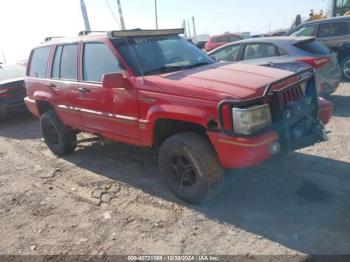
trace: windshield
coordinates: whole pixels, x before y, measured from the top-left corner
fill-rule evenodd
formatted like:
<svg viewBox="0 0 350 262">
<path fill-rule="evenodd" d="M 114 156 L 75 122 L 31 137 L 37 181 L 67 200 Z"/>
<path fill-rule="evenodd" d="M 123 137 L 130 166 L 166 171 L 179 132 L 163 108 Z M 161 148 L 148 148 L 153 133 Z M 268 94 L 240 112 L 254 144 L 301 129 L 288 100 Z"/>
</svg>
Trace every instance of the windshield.
<svg viewBox="0 0 350 262">
<path fill-rule="evenodd" d="M 128 64 L 133 70 L 135 74 L 139 76 L 144 75 L 149 75 L 176 71 L 214 63 L 214 61 L 207 55 L 193 44 L 179 36 L 155 36 L 153 37 L 139 37 L 118 39 L 112 40 L 115 46 L 117 47 L 121 54 Z"/>
</svg>

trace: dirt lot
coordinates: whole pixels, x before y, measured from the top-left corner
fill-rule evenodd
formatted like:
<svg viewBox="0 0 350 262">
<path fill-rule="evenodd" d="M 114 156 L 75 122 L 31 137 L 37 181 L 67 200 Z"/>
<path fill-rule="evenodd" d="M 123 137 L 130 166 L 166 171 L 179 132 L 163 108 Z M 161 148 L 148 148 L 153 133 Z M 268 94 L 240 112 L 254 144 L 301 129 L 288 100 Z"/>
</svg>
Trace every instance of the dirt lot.
<svg viewBox="0 0 350 262">
<path fill-rule="evenodd" d="M 315 254 L 350 254 L 350 88 L 350 84 L 344 84 L 331 100 L 335 103 L 335 116 L 328 128 L 331 132 L 329 142 L 293 154 L 278 163 L 271 162 L 253 169 L 236 172 L 230 170 L 228 182 L 220 195 L 204 206 L 190 206 L 176 199 L 168 190 L 156 164 L 156 153 L 119 144 L 101 145 L 97 143 L 84 144 L 78 148 L 77 152 L 64 158 L 57 158 L 51 154 L 41 140 L 38 121 L 30 116 L 23 116 L 0 121 L 0 254 L 194 254 L 294 254 L 298 253 Z"/>
</svg>

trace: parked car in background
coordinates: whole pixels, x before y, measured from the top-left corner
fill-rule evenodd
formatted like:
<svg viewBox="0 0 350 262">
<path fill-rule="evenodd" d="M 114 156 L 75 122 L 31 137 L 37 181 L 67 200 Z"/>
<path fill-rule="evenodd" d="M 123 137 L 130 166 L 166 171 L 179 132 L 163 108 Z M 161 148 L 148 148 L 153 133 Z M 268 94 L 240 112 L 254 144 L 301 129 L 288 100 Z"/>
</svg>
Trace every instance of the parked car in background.
<svg viewBox="0 0 350 262">
<path fill-rule="evenodd" d="M 21 63 L 22 64 L 15 64 L 7 65 L 1 64 L 0 67 L 0 118 L 8 116 L 10 114 L 19 112 L 28 111 L 24 103 L 24 99 L 26 96 L 26 90 L 25 86 L 24 79 L 26 68 L 25 64 Z"/>
<path fill-rule="evenodd" d="M 235 34 L 224 34 L 222 35 L 218 35 L 210 37 L 208 41 L 205 46 L 205 50 L 208 52 L 214 49 L 224 45 L 228 43 L 230 43 L 241 40 L 244 38 L 239 35 Z"/>
<path fill-rule="evenodd" d="M 344 79 L 350 81 L 350 16 L 345 16 L 343 17 L 337 17 L 319 20 L 316 20 L 304 23 L 296 27 L 289 32 L 289 36 L 296 36 L 300 37 L 311 36 L 315 37 L 322 43 L 338 54 L 338 61 L 340 65 L 342 73 Z"/>
<path fill-rule="evenodd" d="M 28 96 L 25 101 L 31 112 L 40 119 L 43 138 L 52 152 L 59 156 L 73 152 L 77 144 L 77 133 L 84 131 L 109 139 L 148 148 L 159 148 L 159 166 L 171 190 L 179 197 L 191 203 L 199 203 L 207 198 L 224 175 L 224 168 L 245 168 L 255 166 L 281 153 L 306 147 L 328 140 L 324 125 L 328 123 L 332 114 L 332 103 L 317 97 L 312 69 L 296 73 L 254 65 L 223 63 L 216 63 L 205 53 L 181 37 L 183 29 L 167 30 L 141 30 L 113 31 L 106 34 L 94 34 L 48 41 L 32 50 L 26 77 Z"/>
<path fill-rule="evenodd" d="M 341 71 L 337 61 L 337 55 L 328 48 L 317 41 L 312 37 L 269 37 L 267 38 L 258 38 L 248 39 L 229 44 L 209 52 L 209 55 L 217 60 L 233 62 L 239 62 L 262 65 L 269 65 L 274 64 L 282 69 L 293 71 L 298 71 L 300 68 L 304 68 L 306 63 L 316 69 L 316 81 L 319 94 L 325 96 L 332 94 L 338 88 L 341 78 Z M 298 62 L 297 64 L 289 62 Z M 282 63 L 283 65 L 276 65 Z"/>
</svg>

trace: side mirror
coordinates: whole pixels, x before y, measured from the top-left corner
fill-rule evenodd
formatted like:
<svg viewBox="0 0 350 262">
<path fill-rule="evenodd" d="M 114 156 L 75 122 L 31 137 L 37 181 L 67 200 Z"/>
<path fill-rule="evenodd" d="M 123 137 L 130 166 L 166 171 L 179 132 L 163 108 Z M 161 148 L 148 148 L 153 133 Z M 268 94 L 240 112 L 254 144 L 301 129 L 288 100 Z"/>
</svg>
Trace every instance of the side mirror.
<svg viewBox="0 0 350 262">
<path fill-rule="evenodd" d="M 107 89 L 119 88 L 120 89 L 125 88 L 125 89 L 127 88 L 127 84 L 124 77 L 123 73 L 110 73 L 108 74 L 104 74 L 102 80 L 102 86 Z"/>
</svg>

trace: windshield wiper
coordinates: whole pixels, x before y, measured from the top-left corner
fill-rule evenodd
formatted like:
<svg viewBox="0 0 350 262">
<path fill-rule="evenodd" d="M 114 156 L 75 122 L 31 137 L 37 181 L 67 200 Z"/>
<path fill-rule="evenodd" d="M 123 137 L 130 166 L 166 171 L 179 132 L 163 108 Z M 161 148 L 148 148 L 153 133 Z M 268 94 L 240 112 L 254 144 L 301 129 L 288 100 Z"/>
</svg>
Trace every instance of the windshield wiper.
<svg viewBox="0 0 350 262">
<path fill-rule="evenodd" d="M 201 62 L 197 63 L 187 66 L 184 67 L 184 69 L 189 69 L 197 67 L 199 67 L 212 64 L 211 62 Z"/>
<path fill-rule="evenodd" d="M 145 71 L 144 75 L 149 75 L 159 73 L 166 73 L 175 71 L 180 70 L 190 69 L 193 68 L 208 65 L 213 63 L 210 62 L 202 62 L 198 63 L 186 66 L 182 65 L 183 66 L 164 66 L 160 68 L 146 72 Z"/>
<path fill-rule="evenodd" d="M 180 70 L 182 70 L 186 68 L 185 66 L 162 66 L 164 67 L 160 67 L 160 68 L 145 72 L 144 75 L 150 75 L 158 73 L 166 73 L 175 71 Z"/>
</svg>

